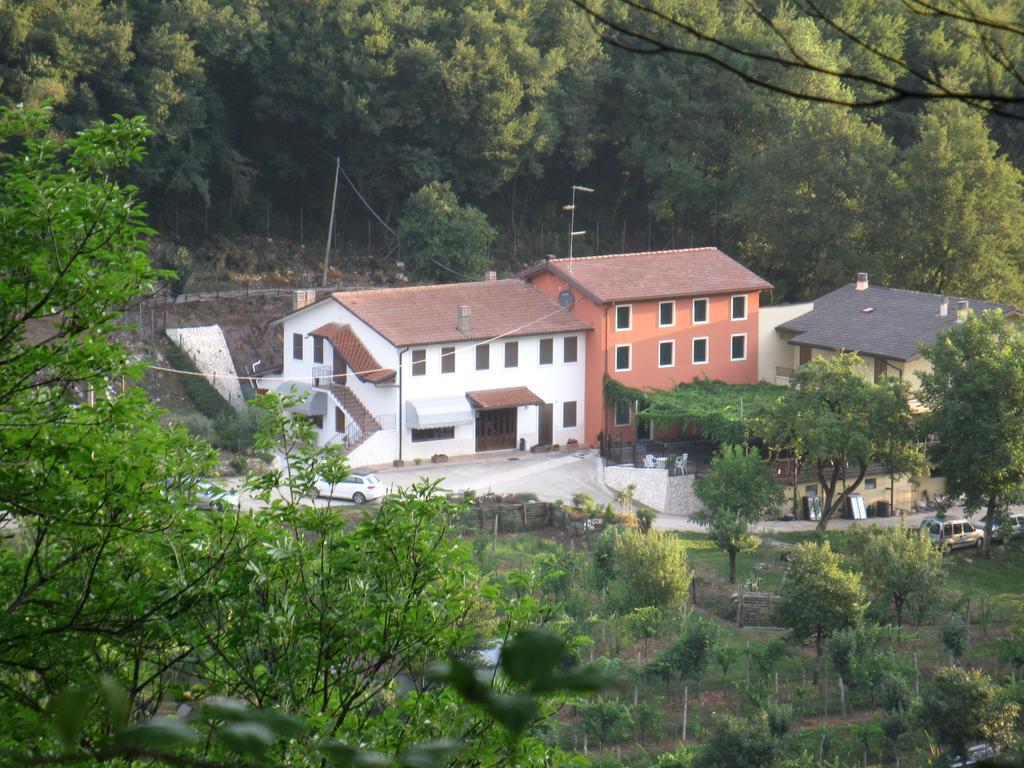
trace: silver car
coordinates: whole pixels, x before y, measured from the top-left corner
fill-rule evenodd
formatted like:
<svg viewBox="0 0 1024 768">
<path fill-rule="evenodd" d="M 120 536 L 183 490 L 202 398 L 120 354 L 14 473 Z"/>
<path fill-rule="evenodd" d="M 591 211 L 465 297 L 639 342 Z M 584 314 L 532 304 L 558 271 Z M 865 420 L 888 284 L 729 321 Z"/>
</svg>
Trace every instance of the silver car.
<svg viewBox="0 0 1024 768">
<path fill-rule="evenodd" d="M 984 534 L 969 521 L 965 519 L 952 520 L 936 518 L 927 518 L 922 521 L 921 527 L 926 530 L 931 541 L 944 552 L 959 548 L 979 547 L 983 546 Z"/>
</svg>

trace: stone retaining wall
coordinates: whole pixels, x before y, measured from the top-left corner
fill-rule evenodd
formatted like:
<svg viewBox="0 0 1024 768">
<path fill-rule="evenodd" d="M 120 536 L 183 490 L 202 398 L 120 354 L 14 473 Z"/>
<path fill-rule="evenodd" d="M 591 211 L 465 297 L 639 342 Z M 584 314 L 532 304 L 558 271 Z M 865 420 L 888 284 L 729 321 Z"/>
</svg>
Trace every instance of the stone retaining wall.
<svg viewBox="0 0 1024 768">
<path fill-rule="evenodd" d="M 670 477 L 666 470 L 636 468 L 632 466 L 606 466 L 605 471 L 605 484 L 616 490 L 622 490 L 631 483 L 636 485 L 635 500 L 663 514 L 689 518 L 701 506 L 693 491 L 693 475 Z"/>
<path fill-rule="evenodd" d="M 223 332 L 219 325 L 181 328 L 166 328 L 166 335 L 187 354 L 201 373 L 206 374 L 211 385 L 234 407 L 239 410 L 244 408 L 245 403 L 237 377 L 236 370 Z"/>
</svg>

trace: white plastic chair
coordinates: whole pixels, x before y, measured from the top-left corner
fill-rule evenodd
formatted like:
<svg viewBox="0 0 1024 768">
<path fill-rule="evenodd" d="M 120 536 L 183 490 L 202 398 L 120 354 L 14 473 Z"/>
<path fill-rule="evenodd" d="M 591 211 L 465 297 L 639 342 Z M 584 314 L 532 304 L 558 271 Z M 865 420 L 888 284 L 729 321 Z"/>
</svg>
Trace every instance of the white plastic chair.
<svg viewBox="0 0 1024 768">
<path fill-rule="evenodd" d="M 688 458 L 688 453 L 684 453 L 676 457 L 675 466 L 678 471 L 683 475 L 687 474 L 686 473 L 686 469 Z"/>
<path fill-rule="evenodd" d="M 644 468 L 649 469 L 655 469 L 655 458 L 653 454 L 646 454 L 644 461 Z"/>
</svg>

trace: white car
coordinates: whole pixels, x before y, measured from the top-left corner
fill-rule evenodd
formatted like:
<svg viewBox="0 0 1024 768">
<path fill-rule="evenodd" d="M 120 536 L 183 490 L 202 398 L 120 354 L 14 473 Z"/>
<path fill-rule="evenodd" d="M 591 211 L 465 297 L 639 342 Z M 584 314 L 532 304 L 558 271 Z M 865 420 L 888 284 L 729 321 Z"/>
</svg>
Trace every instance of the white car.
<svg viewBox="0 0 1024 768">
<path fill-rule="evenodd" d="M 332 485 L 322 479 L 318 480 L 316 486 L 319 497 L 350 500 L 358 504 L 385 497 L 385 487 L 381 480 L 374 474 L 365 472 L 353 472 L 343 481 Z"/>
</svg>

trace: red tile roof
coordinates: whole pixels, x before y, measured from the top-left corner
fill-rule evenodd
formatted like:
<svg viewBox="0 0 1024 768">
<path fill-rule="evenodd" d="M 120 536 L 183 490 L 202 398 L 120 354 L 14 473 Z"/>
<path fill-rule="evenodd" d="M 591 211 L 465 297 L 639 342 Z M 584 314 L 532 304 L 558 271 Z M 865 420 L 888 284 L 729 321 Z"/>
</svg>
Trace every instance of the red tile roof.
<svg viewBox="0 0 1024 768">
<path fill-rule="evenodd" d="M 396 374 L 395 370 L 383 368 L 361 342 L 349 325 L 343 325 L 336 323 L 328 323 L 310 332 L 311 336 L 324 338 L 334 347 L 359 379 L 373 383 L 378 383 L 394 379 Z"/>
<path fill-rule="evenodd" d="M 527 387 L 512 387 L 466 392 L 466 396 L 478 409 L 487 410 L 506 408 L 529 405 L 542 405 L 544 401 Z"/>
<path fill-rule="evenodd" d="M 554 259 L 538 264 L 521 274 L 527 278 L 546 269 L 581 290 L 597 303 L 753 291 L 771 288 L 771 284 L 714 247 L 696 248 L 572 258 L 571 273 L 569 259 Z"/>
<path fill-rule="evenodd" d="M 333 293 L 332 297 L 396 346 L 439 343 L 590 330 L 591 326 L 568 312 L 532 285 L 518 278 L 492 281 L 370 290 Z M 465 334 L 457 329 L 457 312 L 460 305 L 470 306 L 470 330 Z"/>
</svg>

